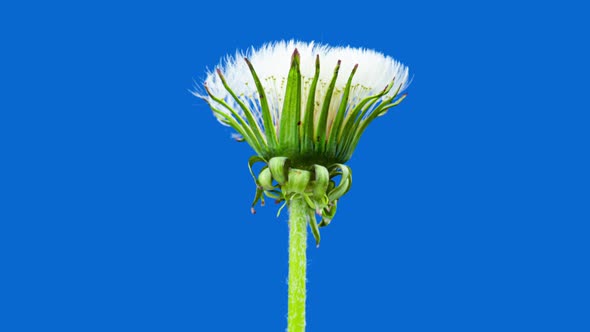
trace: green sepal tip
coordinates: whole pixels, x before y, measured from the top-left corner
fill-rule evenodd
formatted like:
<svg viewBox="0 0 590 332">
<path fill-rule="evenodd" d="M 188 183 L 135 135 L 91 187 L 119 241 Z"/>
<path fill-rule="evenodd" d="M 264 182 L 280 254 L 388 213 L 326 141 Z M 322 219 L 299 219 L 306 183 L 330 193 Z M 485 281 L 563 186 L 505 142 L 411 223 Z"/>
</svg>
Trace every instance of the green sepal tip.
<svg viewBox="0 0 590 332">
<path fill-rule="evenodd" d="M 296 156 L 299 152 L 300 137 L 299 128 L 301 125 L 301 85 L 300 58 L 297 48 L 292 55 L 291 66 L 287 80 L 287 84 L 281 116 L 279 134 L 279 150 L 283 155 L 290 156 Z"/>
</svg>

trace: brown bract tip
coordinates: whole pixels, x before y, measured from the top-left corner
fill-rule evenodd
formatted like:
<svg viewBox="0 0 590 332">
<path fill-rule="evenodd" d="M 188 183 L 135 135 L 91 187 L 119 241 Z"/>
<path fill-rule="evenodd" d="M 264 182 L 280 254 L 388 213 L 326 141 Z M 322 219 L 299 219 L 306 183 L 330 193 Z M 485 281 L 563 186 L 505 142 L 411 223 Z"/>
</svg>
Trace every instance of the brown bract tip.
<svg viewBox="0 0 590 332">
<path fill-rule="evenodd" d="M 299 63 L 300 55 L 297 48 L 295 48 L 294 53 L 293 51 L 291 62 L 294 63 Z"/>
</svg>

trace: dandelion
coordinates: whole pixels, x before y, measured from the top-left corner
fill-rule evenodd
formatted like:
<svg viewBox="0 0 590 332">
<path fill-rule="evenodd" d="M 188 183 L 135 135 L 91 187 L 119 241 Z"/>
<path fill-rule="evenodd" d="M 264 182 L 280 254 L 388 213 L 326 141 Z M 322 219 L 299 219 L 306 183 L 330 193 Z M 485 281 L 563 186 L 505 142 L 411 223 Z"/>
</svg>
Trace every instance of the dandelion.
<svg viewBox="0 0 590 332">
<path fill-rule="evenodd" d="M 257 154 L 250 158 L 248 165 L 256 186 L 255 197 L 251 207 L 253 214 L 258 201 L 263 205 L 265 196 L 282 203 L 288 207 L 290 218 L 289 223 L 288 332 L 300 332 L 305 330 L 305 289 L 307 225 L 309 225 L 318 247 L 320 242 L 320 228 L 327 226 L 335 216 L 338 200 L 349 191 L 352 183 L 352 171 L 345 164 L 351 157 L 362 135 L 370 123 L 401 102 L 406 95 L 400 95 L 409 82 L 408 68 L 391 58 L 373 50 L 347 47 L 332 47 L 320 44 L 289 41 L 282 41 L 226 57 L 215 71 L 209 72 L 204 83 L 204 93 L 194 93 L 208 103 L 218 121 L 234 130 L 236 140 L 247 142 Z M 257 175 L 253 166 L 258 163 L 262 164 Z"/>
</svg>

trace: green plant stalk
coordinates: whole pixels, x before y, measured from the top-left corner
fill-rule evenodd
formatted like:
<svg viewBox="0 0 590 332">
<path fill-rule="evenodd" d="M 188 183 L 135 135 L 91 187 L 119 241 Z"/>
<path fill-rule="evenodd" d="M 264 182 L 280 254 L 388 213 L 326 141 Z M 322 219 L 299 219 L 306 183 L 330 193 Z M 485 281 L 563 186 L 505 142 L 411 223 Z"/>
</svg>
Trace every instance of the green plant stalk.
<svg viewBox="0 0 590 332">
<path fill-rule="evenodd" d="M 305 332 L 305 312 L 306 290 L 306 261 L 307 221 L 307 204 L 302 196 L 297 195 L 289 201 L 289 264 L 288 287 L 288 332 Z"/>
</svg>

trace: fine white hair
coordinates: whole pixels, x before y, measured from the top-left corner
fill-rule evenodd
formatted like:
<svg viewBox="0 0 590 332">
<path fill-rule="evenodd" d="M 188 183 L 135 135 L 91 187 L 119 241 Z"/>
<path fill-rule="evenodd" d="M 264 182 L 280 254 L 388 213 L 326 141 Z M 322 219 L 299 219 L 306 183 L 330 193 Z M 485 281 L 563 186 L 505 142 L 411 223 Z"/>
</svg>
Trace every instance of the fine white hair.
<svg viewBox="0 0 590 332">
<path fill-rule="evenodd" d="M 333 119 L 339 107 L 342 94 L 353 68 L 359 66 L 352 81 L 350 94 L 347 106 L 347 112 L 367 97 L 379 94 L 393 81 L 393 87 L 382 99 L 393 96 L 397 91 L 403 91 L 409 83 L 409 71 L 407 67 L 392 58 L 374 50 L 347 46 L 330 46 L 313 42 L 304 42 L 291 40 L 268 43 L 259 48 L 252 47 L 245 52 L 239 51 L 233 56 L 225 56 L 216 69 L 208 72 L 204 83 L 212 95 L 223 100 L 239 114 L 243 116 L 240 106 L 226 89 L 216 71 L 220 70 L 228 85 L 243 102 L 249 106 L 260 125 L 262 124 L 258 93 L 252 75 L 244 58 L 248 58 L 256 72 L 266 93 L 275 129 L 280 120 L 288 75 L 294 50 L 297 49 L 300 55 L 300 69 L 302 80 L 302 119 L 309 92 L 311 83 L 315 73 L 315 64 L 317 55 L 320 61 L 320 73 L 315 96 L 316 106 L 314 112 L 317 116 L 337 64 L 341 63 L 338 77 L 330 106 L 329 118 Z M 207 99 L 212 106 L 217 105 L 220 110 L 226 111 L 207 94 L 194 93 L 198 96 Z"/>
</svg>

